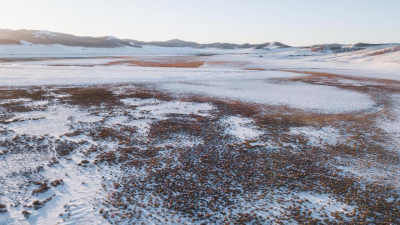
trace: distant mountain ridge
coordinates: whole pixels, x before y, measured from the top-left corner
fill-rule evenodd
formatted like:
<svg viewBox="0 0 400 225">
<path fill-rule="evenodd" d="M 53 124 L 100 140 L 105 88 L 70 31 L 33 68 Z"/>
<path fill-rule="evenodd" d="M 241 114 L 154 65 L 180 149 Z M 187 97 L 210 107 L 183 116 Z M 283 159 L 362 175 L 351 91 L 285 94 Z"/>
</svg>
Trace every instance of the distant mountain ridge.
<svg viewBox="0 0 400 225">
<path fill-rule="evenodd" d="M 176 39 L 165 41 L 157 41 L 147 42 L 129 39 L 120 39 L 112 36 L 98 37 L 77 36 L 69 34 L 38 30 L 20 30 L 0 29 L 0 45 L 18 45 L 30 43 L 33 44 L 44 44 L 42 45 L 60 44 L 66 46 L 74 46 L 94 48 L 108 48 L 129 47 L 140 48 L 144 45 L 150 45 L 164 47 L 181 47 L 204 48 L 234 49 L 239 48 L 269 49 L 272 48 L 289 48 L 290 46 L 277 42 L 268 42 L 261 44 L 248 44 L 218 43 L 203 44 Z"/>
</svg>

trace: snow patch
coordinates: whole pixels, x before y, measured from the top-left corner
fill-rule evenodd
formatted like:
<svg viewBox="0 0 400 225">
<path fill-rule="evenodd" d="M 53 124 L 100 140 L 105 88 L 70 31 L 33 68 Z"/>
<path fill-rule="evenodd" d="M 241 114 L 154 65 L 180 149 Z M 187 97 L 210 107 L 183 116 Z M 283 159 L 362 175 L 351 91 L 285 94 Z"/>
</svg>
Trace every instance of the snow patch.
<svg viewBox="0 0 400 225">
<path fill-rule="evenodd" d="M 170 92 L 183 94 L 188 93 L 208 95 L 224 98 L 228 98 L 248 102 L 252 102 L 264 104 L 281 105 L 286 105 L 295 108 L 311 110 L 323 113 L 331 113 L 350 112 L 369 109 L 373 108 L 375 104 L 368 95 L 328 86 L 314 85 L 304 83 L 284 84 L 274 83 L 266 81 L 254 80 L 236 80 L 233 79 L 225 81 L 196 82 L 195 84 L 167 83 L 161 86 Z"/>
<path fill-rule="evenodd" d="M 12 121 L 16 119 L 23 122 L 13 122 L 6 125 L 8 129 L 13 131 L 19 134 L 24 134 L 41 136 L 44 135 L 49 134 L 53 136 L 60 136 L 70 131 L 69 125 L 79 122 L 94 122 L 98 121 L 102 119 L 102 117 L 88 115 L 80 113 L 78 108 L 75 108 L 63 106 L 49 106 L 46 111 L 39 111 L 25 112 L 17 114 L 14 118 L 9 120 Z"/>
<path fill-rule="evenodd" d="M 137 108 L 137 110 L 147 112 L 152 116 L 158 118 L 162 118 L 167 115 L 170 114 L 179 114 L 188 115 L 192 114 L 202 116 L 209 116 L 208 111 L 212 110 L 213 108 L 210 104 L 206 103 L 197 103 L 187 102 L 174 101 L 170 102 L 164 102 L 160 104 L 143 106 Z"/>
<path fill-rule="evenodd" d="M 245 140 L 254 139 L 258 137 L 258 136 L 262 134 L 262 132 L 258 130 L 259 128 L 253 125 L 254 123 L 253 119 L 234 116 L 230 116 L 225 118 L 221 121 L 223 125 L 227 126 L 226 133 L 232 135 L 241 140 Z"/>
<path fill-rule="evenodd" d="M 333 145 L 340 141 L 341 140 L 341 136 L 339 132 L 339 130 L 329 126 L 325 127 L 317 128 L 308 126 L 306 127 L 299 127 L 291 128 L 289 132 L 290 133 L 294 135 L 302 135 L 308 138 L 308 145 L 317 146 L 321 146 L 325 144 Z"/>
</svg>

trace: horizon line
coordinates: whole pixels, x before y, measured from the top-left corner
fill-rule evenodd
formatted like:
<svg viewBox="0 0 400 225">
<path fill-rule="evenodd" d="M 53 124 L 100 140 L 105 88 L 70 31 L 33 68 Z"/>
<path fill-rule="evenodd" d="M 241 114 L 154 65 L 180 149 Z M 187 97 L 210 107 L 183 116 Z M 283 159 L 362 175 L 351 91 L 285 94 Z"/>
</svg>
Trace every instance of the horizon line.
<svg viewBox="0 0 400 225">
<path fill-rule="evenodd" d="M 71 33 L 67 33 L 55 31 L 52 31 L 44 29 L 18 29 L 0 28 L 0 30 L 20 31 L 24 30 L 29 31 L 44 31 L 54 33 L 66 34 L 75 36 L 80 37 L 88 37 L 97 38 L 108 37 L 112 37 L 123 40 L 128 40 L 146 42 L 164 42 L 176 40 L 187 42 L 192 42 L 198 44 L 208 44 L 223 43 L 241 45 L 249 44 L 254 45 L 261 45 L 267 43 L 272 43 L 276 42 L 287 45 L 285 43 L 278 41 L 269 41 L 261 43 L 253 43 L 247 42 L 243 43 L 227 42 L 218 42 L 220 41 L 204 43 L 193 41 L 189 41 L 178 38 L 173 38 L 168 40 L 160 41 L 146 41 L 129 38 L 120 38 L 113 35 L 97 36 L 80 35 L 76 35 Z M 374 43 L 370 42 L 365 42 L 359 41 L 361 42 L 349 43 L 344 43 L 346 44 L 336 42 L 330 43 L 320 43 L 309 45 L 299 45 L 297 46 L 293 45 L 289 45 L 287 46 L 294 47 L 307 47 L 317 45 L 332 45 L 336 44 L 341 45 L 349 45 L 362 43 L 369 44 L 379 44 L 383 45 L 390 44 L 398 44 L 400 43 L 392 42 L 385 43 L 385 42 Z"/>
</svg>

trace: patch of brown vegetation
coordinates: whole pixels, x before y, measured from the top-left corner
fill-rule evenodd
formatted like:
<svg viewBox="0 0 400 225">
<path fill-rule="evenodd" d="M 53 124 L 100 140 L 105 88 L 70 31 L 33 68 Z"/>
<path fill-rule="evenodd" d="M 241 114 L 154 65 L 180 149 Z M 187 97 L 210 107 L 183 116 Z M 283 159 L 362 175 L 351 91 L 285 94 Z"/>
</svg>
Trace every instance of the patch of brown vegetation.
<svg viewBox="0 0 400 225">
<path fill-rule="evenodd" d="M 324 50 L 326 50 L 324 49 L 328 47 L 325 46 L 317 46 L 319 47 L 315 47 L 311 48 L 311 52 L 318 52 Z"/>
<path fill-rule="evenodd" d="M 17 99 L 30 99 L 33 101 L 37 101 L 47 99 L 52 99 L 45 95 L 47 94 L 47 90 L 45 88 L 37 87 L 31 87 L 29 88 L 18 88 L 12 89 L 4 88 L 0 88 L 0 100 L 9 100 L 9 102 L 6 101 L 0 105 L 0 107 L 11 113 L 20 112 L 28 112 L 33 110 L 32 107 L 25 105 L 26 103 L 30 103 L 29 102 Z M 41 107 L 35 107 L 35 110 L 43 110 L 47 107 L 43 106 Z"/>
<path fill-rule="evenodd" d="M 36 194 L 43 193 L 50 189 L 50 188 L 46 182 L 40 183 L 40 182 L 36 184 L 41 186 L 39 188 L 32 191 L 32 194 Z"/>
<path fill-rule="evenodd" d="M 59 180 L 54 180 L 50 182 L 50 185 L 54 187 L 56 187 L 60 185 L 64 184 L 64 183 L 63 179 L 57 179 Z"/>
<path fill-rule="evenodd" d="M 239 61 L 207 61 L 207 65 L 214 66 L 222 66 L 239 67 L 243 67 L 249 64 L 249 62 Z"/>
<path fill-rule="evenodd" d="M 125 65 L 145 67 L 164 67 L 185 68 L 197 68 L 203 65 L 205 61 L 202 57 L 194 56 L 184 56 L 154 57 L 132 57 L 127 56 L 123 57 L 116 57 L 124 60 L 118 60 L 102 64 L 104 66 Z"/>
<path fill-rule="evenodd" d="M 58 140 L 57 142 L 57 139 L 55 145 L 56 143 L 55 149 L 59 156 L 66 156 L 70 154 L 76 149 L 77 149 L 79 145 L 77 143 L 66 140 L 64 141 Z"/>
<path fill-rule="evenodd" d="M 68 94 L 72 96 L 62 100 L 71 104 L 76 105 L 87 107 L 94 106 L 99 106 L 104 105 L 110 107 L 115 106 L 120 104 L 119 98 L 114 95 L 112 91 L 111 91 L 105 86 L 94 86 L 90 87 L 86 87 L 66 88 L 61 89 L 57 92 L 64 94 Z"/>
<path fill-rule="evenodd" d="M 383 87 L 386 91 L 386 89 L 390 91 L 392 89 L 389 87 L 392 85 L 396 85 L 395 89 L 399 89 L 400 83 L 400 81 L 385 79 L 371 78 L 352 76 L 342 75 L 330 73 L 318 72 L 308 71 L 288 70 L 283 70 L 281 71 L 310 75 L 305 77 L 288 78 L 288 79 L 296 81 L 300 80 L 301 81 L 314 78 L 322 78 L 337 79 L 341 79 L 357 81 L 364 82 L 374 82 L 380 84 L 390 85 L 390 86 L 384 87 Z"/>
<path fill-rule="evenodd" d="M 400 51 L 400 46 L 395 46 L 391 48 L 387 48 L 382 50 L 377 51 L 367 54 L 367 56 L 376 56 L 389 53 L 393 52 Z"/>
<path fill-rule="evenodd" d="M 182 115 L 180 117 L 159 121 L 153 124 L 152 125 L 148 136 L 157 140 L 161 140 L 174 137 L 170 135 L 175 135 L 181 133 L 188 135 L 195 136 L 204 136 L 206 133 L 202 133 L 202 129 L 203 121 L 185 119 Z"/>
<path fill-rule="evenodd" d="M 117 155 L 116 156 L 115 151 L 110 151 L 108 152 L 107 152 L 100 154 L 96 156 L 96 159 L 94 163 L 95 164 L 106 162 L 110 163 L 108 164 L 112 164 L 116 163 Z"/>
<path fill-rule="evenodd" d="M 124 92 L 120 94 L 119 95 L 120 98 L 130 98 L 149 99 L 155 99 L 165 101 L 170 101 L 174 99 L 170 94 L 158 90 L 153 86 L 146 85 L 142 84 L 137 84 L 133 86 L 135 87 L 133 88 L 124 88 Z"/>
<path fill-rule="evenodd" d="M 25 218 L 29 218 L 29 217 L 31 213 L 29 211 L 25 210 L 23 210 L 22 213 L 23 214 Z"/>
<path fill-rule="evenodd" d="M 266 71 L 266 69 L 262 68 L 245 68 L 245 70 L 256 71 Z"/>
<path fill-rule="evenodd" d="M 0 151 L 0 156 L 3 155 L 7 154 L 9 151 L 7 150 L 2 150 L 4 151 Z"/>
<path fill-rule="evenodd" d="M 47 94 L 46 90 L 41 88 L 37 88 L 33 87 L 34 88 L 30 88 L 10 89 L 6 89 L 4 88 L 0 89 L 0 99 L 5 100 L 10 100 L 22 98 L 28 98 L 36 101 L 46 99 L 45 94 Z"/>
<path fill-rule="evenodd" d="M 164 67 L 183 68 L 198 68 L 203 65 L 206 61 L 194 61 L 192 62 L 188 61 L 168 62 L 156 62 L 144 61 L 130 60 L 126 60 L 124 61 L 116 61 L 105 64 L 106 66 L 121 65 L 127 65 L 143 67 Z"/>
</svg>

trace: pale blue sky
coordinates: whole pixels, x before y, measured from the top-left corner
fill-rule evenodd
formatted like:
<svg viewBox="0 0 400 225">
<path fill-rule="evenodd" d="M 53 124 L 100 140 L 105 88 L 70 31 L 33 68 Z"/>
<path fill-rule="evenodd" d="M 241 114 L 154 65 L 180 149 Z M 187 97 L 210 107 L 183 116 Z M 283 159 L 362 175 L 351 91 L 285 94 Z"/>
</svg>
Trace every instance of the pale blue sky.
<svg viewBox="0 0 400 225">
<path fill-rule="evenodd" d="M 342 43 L 346 44 L 358 42 L 400 42 L 400 0 L 111 0 L 0 0 L 0 28 L 19 29 L 32 29 L 47 30 L 85 36 L 105 36 L 110 35 L 122 38 L 128 38 L 146 41 L 161 41 L 175 38 L 203 43 L 217 42 L 250 43 L 261 43 L 269 41 L 278 41 L 294 46 L 322 43 Z"/>
</svg>

